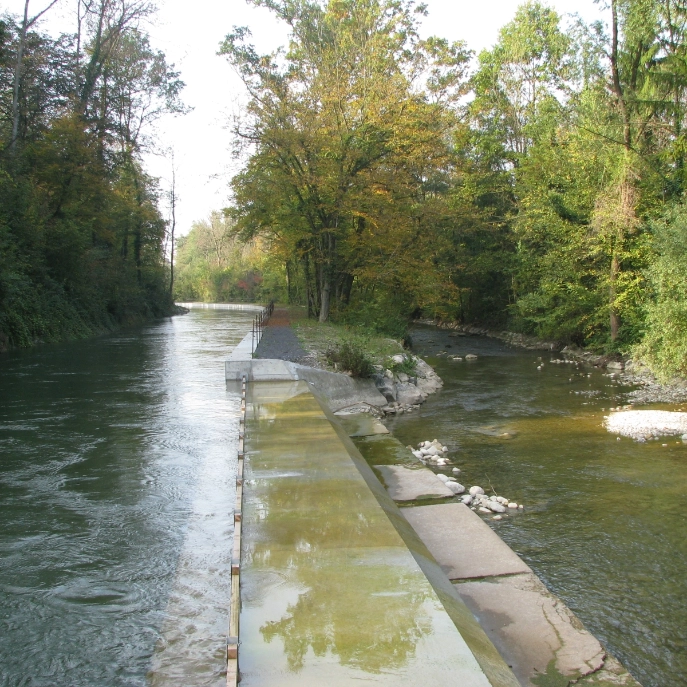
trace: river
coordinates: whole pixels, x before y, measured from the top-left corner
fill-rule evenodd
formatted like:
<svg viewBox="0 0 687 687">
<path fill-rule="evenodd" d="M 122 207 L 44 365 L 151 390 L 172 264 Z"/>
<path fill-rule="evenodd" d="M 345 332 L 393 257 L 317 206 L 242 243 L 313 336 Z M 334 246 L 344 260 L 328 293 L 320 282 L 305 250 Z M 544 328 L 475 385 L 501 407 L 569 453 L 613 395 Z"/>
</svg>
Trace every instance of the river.
<svg viewBox="0 0 687 687">
<path fill-rule="evenodd" d="M 47 346 L 0 356 L 0 512 L 0 686 L 66 686 L 221 685 L 222 649 L 227 623 L 229 553 L 239 398 L 226 390 L 222 362 L 250 325 L 252 313 L 205 309 L 140 328 L 81 342 Z M 687 447 L 675 443 L 618 441 L 601 427 L 603 409 L 621 403 L 623 388 L 599 371 L 546 363 L 538 372 L 540 353 L 518 351 L 482 337 L 457 338 L 424 326 L 414 333 L 415 348 L 435 366 L 446 385 L 416 413 L 396 417 L 388 426 L 406 444 L 436 438 L 452 447 L 464 485 L 479 484 L 525 504 L 524 512 L 491 524 L 646 687 L 687 685 Z M 437 354 L 443 349 L 453 354 L 477 353 L 476 361 L 452 362 Z"/>
<path fill-rule="evenodd" d="M 0 685 L 92 687 L 177 684 L 220 685 L 228 614 L 230 552 L 239 398 L 226 390 L 222 361 L 249 328 L 254 313 L 195 309 L 189 314 L 135 329 L 85 341 L 46 346 L 0 356 L 0 505 L 2 520 L 0 544 Z"/>
<path fill-rule="evenodd" d="M 599 369 L 551 364 L 548 353 L 521 351 L 484 337 L 452 337 L 445 331 L 420 326 L 412 334 L 415 350 L 434 366 L 446 385 L 414 414 L 398 416 L 387 425 L 405 445 L 436 439 L 450 446 L 461 473 L 458 479 L 467 487 L 477 484 L 525 505 L 524 512 L 490 524 L 624 665 L 646 687 L 670 687 L 687 684 L 687 446 L 673 438 L 641 444 L 609 434 L 602 426 L 603 415 L 624 401 L 626 388 Z M 455 362 L 437 354 L 441 351 L 461 357 L 473 352 L 478 360 Z M 656 405 L 647 407 L 684 411 L 687 406 Z"/>
</svg>

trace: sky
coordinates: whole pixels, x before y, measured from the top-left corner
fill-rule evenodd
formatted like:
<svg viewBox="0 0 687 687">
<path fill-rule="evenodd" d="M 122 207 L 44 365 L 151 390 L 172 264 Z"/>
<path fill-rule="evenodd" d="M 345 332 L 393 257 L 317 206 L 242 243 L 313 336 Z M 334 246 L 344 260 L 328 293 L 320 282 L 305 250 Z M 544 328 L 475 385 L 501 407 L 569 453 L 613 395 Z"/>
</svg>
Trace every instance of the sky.
<svg viewBox="0 0 687 687">
<path fill-rule="evenodd" d="M 253 34 L 252 41 L 259 52 L 267 53 L 286 43 L 287 31 L 267 10 L 250 6 L 243 0 L 158 0 L 158 11 L 147 27 L 153 47 L 164 51 L 169 62 L 174 63 L 186 85 L 182 95 L 184 102 L 193 108 L 187 115 L 163 118 L 157 125 L 158 151 L 146 155 L 145 162 L 148 172 L 160 178 L 162 188 L 167 187 L 171 175 L 172 163 L 169 151 L 173 150 L 178 201 L 176 211 L 178 236 L 187 233 L 194 222 L 229 204 L 229 180 L 240 168 L 240 162 L 232 158 L 231 122 L 245 98 L 241 82 L 224 58 L 217 55 L 219 44 L 233 26 L 248 26 Z M 476 52 L 495 45 L 500 27 L 512 19 L 521 0 L 425 0 L 429 13 L 422 23 L 422 36 L 436 35 L 453 41 L 463 40 Z M 59 0 L 59 4 L 43 17 L 40 28 L 51 33 L 74 30 L 76 4 L 74 0 Z M 593 0 L 548 0 L 547 4 L 563 15 L 578 13 L 587 21 L 605 19 L 605 14 Z M 0 10 L 18 14 L 23 12 L 24 0 L 0 0 Z M 48 0 L 30 0 L 31 15 L 48 5 Z"/>
</svg>

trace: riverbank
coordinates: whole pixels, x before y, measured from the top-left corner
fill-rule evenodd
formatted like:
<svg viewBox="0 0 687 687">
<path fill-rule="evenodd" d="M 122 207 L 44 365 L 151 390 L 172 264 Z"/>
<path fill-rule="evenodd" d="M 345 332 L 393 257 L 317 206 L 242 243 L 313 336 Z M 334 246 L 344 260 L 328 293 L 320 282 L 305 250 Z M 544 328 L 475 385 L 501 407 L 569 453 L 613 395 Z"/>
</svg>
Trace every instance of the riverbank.
<svg viewBox="0 0 687 687">
<path fill-rule="evenodd" d="M 146 313 L 132 313 L 117 317 L 102 313 L 97 318 L 84 316 L 71 307 L 62 309 L 65 318 L 53 314 L 51 320 L 37 329 L 14 320 L 11 327 L 5 328 L 15 330 L 14 337 L 7 334 L 0 325 L 0 354 L 16 350 L 32 348 L 48 344 L 84 340 L 108 334 L 112 334 L 121 330 L 138 326 L 158 320 L 188 313 L 188 308 L 175 304 L 166 308 Z"/>
<path fill-rule="evenodd" d="M 429 319 L 416 320 L 416 324 L 431 325 L 443 330 L 449 330 L 457 336 L 482 336 L 500 340 L 514 347 L 532 351 L 548 351 L 553 354 L 559 354 L 564 358 L 597 368 L 606 369 L 625 385 L 632 385 L 640 387 L 626 394 L 626 402 L 637 404 L 668 403 L 682 403 L 687 401 L 687 379 L 675 379 L 667 383 L 660 382 L 647 366 L 641 361 L 636 361 L 627 357 L 600 355 L 574 345 L 566 345 L 559 341 L 548 341 L 524 334 L 502 330 L 492 330 L 482 326 L 437 321 Z"/>
<path fill-rule="evenodd" d="M 283 360 L 335 374 L 372 380 L 377 390 L 385 400 L 380 404 L 369 404 L 369 389 L 363 389 L 356 411 L 372 413 L 381 416 L 415 412 L 425 400 L 443 386 L 443 382 L 430 365 L 420 358 L 404 350 L 401 343 L 391 338 L 367 333 L 331 323 L 320 323 L 306 318 L 304 308 L 292 307 L 277 307 L 264 330 L 262 338 L 255 352 L 257 358 Z M 366 374 L 357 374 L 352 368 L 367 368 Z"/>
</svg>

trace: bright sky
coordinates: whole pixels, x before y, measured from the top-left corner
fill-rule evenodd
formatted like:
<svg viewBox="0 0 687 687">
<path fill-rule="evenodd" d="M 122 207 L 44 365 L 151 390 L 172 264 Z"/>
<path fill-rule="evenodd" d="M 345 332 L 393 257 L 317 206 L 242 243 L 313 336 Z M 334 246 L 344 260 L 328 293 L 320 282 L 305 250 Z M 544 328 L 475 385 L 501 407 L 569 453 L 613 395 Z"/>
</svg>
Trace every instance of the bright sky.
<svg viewBox="0 0 687 687">
<path fill-rule="evenodd" d="M 251 27 L 254 43 L 260 52 L 269 52 L 286 43 L 287 31 L 266 10 L 250 6 L 243 0 L 158 0 L 159 10 L 149 29 L 154 47 L 162 50 L 181 72 L 186 85 L 181 97 L 194 108 L 188 115 L 166 118 L 158 124 L 160 148 L 173 148 L 177 170 L 177 234 L 187 234 L 193 221 L 206 217 L 211 210 L 224 207 L 229 203 L 228 182 L 239 164 L 231 159 L 231 133 L 228 127 L 233 113 L 238 111 L 242 98 L 242 84 L 224 58 L 216 56 L 219 44 L 234 25 Z M 478 52 L 496 43 L 499 28 L 512 19 L 520 0 L 425 0 L 430 15 L 423 20 L 423 34 L 440 36 L 452 40 L 465 40 L 470 48 Z M 51 32 L 72 31 L 76 4 L 73 0 L 60 0 L 60 4 L 45 15 L 40 28 Z M 548 0 L 548 4 L 562 14 L 578 13 L 587 21 L 606 18 L 594 0 Z M 148 170 L 167 185 L 171 169 L 171 160 L 160 155 L 148 155 L 146 161 Z M 16 14 L 23 13 L 24 0 L 2 0 L 0 8 Z M 31 0 L 31 14 L 43 9 L 49 0 Z"/>
</svg>

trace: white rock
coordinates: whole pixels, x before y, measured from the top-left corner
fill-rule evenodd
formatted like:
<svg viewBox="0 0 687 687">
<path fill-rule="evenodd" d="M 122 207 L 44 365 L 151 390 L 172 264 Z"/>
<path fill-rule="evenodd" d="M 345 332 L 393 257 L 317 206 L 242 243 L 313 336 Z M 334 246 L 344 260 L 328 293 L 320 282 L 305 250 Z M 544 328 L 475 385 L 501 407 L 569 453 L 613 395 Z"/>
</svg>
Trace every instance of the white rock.
<svg viewBox="0 0 687 687">
<path fill-rule="evenodd" d="M 524 506 L 521 504 L 519 504 L 518 507 L 518 509 L 524 509 Z"/>
<path fill-rule="evenodd" d="M 496 515 L 492 517 L 492 520 L 502 520 L 502 516 L 500 515 Z"/>
<path fill-rule="evenodd" d="M 392 356 L 392 358 L 391 359 L 393 363 L 398 364 L 402 364 L 405 360 L 404 356 L 400 354 L 399 354 Z"/>
<path fill-rule="evenodd" d="M 493 512 L 489 509 L 482 506 L 481 505 L 478 509 L 479 512 L 491 514 L 489 513 Z"/>
<path fill-rule="evenodd" d="M 504 498 L 506 497 L 497 496 L 496 499 L 498 502 L 504 505 L 507 505 L 508 503 L 508 499 Z"/>
<path fill-rule="evenodd" d="M 461 494 L 465 492 L 465 487 L 462 485 L 456 482 L 450 482 L 450 481 L 446 483 L 446 485 L 454 494 Z"/>
<path fill-rule="evenodd" d="M 461 502 L 467 506 L 471 505 L 473 501 L 473 497 L 469 495 L 465 495 L 461 497 Z"/>
<path fill-rule="evenodd" d="M 507 505 L 509 509 L 516 509 L 518 508 L 518 504 L 514 502 L 509 502 Z"/>
<path fill-rule="evenodd" d="M 478 356 L 474 354 L 467 354 L 465 357 L 466 360 L 473 360 L 477 359 Z"/>
<path fill-rule="evenodd" d="M 454 474 L 458 474 L 462 471 L 458 468 L 454 467 L 452 470 L 452 471 Z M 687 438 L 687 435 L 686 436 Z"/>
<path fill-rule="evenodd" d="M 443 482 L 446 483 L 450 480 L 449 479 L 446 475 L 440 474 L 436 474 L 437 478 Z"/>
<path fill-rule="evenodd" d="M 423 455 L 421 451 L 417 450 L 413 450 L 412 452 L 415 457 L 419 459 L 423 457 Z"/>
<path fill-rule="evenodd" d="M 502 513 L 506 511 L 506 508 L 501 504 L 495 501 L 490 501 L 487 505 L 490 510 L 496 513 Z"/>
<path fill-rule="evenodd" d="M 426 449 L 428 455 L 435 456 L 439 454 L 439 453 L 438 449 L 434 446 L 433 445 Z"/>
<path fill-rule="evenodd" d="M 484 494 L 484 489 L 478 486 L 472 486 L 469 490 L 470 495 L 474 496 L 480 494 Z"/>
</svg>

